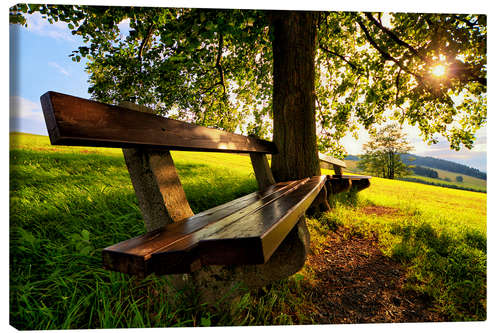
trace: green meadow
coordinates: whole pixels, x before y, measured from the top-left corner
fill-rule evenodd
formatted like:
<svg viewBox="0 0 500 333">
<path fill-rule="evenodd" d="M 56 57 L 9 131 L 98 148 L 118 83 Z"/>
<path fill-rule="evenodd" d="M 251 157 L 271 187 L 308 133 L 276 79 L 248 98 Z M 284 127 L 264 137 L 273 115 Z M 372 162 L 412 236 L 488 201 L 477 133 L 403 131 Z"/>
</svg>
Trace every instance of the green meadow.
<svg viewBox="0 0 500 333">
<path fill-rule="evenodd" d="M 439 178 L 432 178 L 418 175 L 414 175 L 406 176 L 400 179 L 401 180 L 418 182 L 430 185 L 445 187 L 449 187 L 453 188 L 486 193 L 487 189 L 486 180 L 481 179 L 460 174 L 446 171 L 438 169 L 433 169 L 438 172 Z M 459 182 L 454 178 L 457 176 L 463 176 L 463 181 Z"/>
<path fill-rule="evenodd" d="M 263 291 L 248 292 L 239 301 L 231 313 L 215 310 L 200 302 L 193 291 L 188 288 L 177 292 L 169 292 L 169 278 L 152 275 L 143 280 L 101 268 L 101 249 L 145 232 L 135 196 L 120 149 L 51 146 L 47 137 L 27 134 L 10 133 L 10 324 L 17 328 L 34 330 L 49 329 L 255 325 L 312 324 L 308 295 L 304 293 L 300 285 L 315 277 L 307 267 L 287 280 L 277 282 Z M 316 252 L 321 250 L 321 240 L 340 225 L 357 234 L 377 234 L 380 248 L 384 254 L 402 263 L 407 270 L 408 278 L 406 287 L 430 298 L 435 309 L 452 320 L 486 320 L 486 194 L 392 180 L 373 178 L 371 186 L 358 194 L 349 192 L 338 196 L 332 201 L 333 211 L 307 220 Z M 196 213 L 255 191 L 257 186 L 248 156 L 235 154 L 184 152 L 173 152 L 173 157 L 192 209 Z M 372 214 L 372 207 L 385 209 L 383 214 Z"/>
<path fill-rule="evenodd" d="M 439 169 L 433 168 L 429 168 L 438 172 L 438 178 L 432 178 L 418 175 L 414 174 L 402 177 L 402 180 L 417 182 L 432 185 L 462 189 L 486 193 L 487 189 L 487 182 L 486 180 L 462 174 Z M 357 167 L 357 161 L 347 160 L 346 163 L 348 170 L 355 172 L 362 172 Z M 455 177 L 460 176 L 464 179 L 462 182 L 457 181 Z"/>
</svg>

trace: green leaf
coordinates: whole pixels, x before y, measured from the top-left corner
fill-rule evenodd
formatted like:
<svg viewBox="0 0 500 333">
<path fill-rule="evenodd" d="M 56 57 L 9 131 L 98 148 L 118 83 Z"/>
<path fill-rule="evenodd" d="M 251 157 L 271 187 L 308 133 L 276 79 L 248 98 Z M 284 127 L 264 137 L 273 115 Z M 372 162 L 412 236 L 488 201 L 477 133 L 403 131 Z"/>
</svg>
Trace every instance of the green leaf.
<svg viewBox="0 0 500 333">
<path fill-rule="evenodd" d="M 90 235 L 89 231 L 84 229 L 84 230 L 81 231 L 82 240 L 87 241 L 89 241 L 89 237 Z"/>
<path fill-rule="evenodd" d="M 202 317 L 201 319 L 201 323 L 200 323 L 202 327 L 210 327 L 211 325 L 211 321 L 209 317 Z"/>
</svg>

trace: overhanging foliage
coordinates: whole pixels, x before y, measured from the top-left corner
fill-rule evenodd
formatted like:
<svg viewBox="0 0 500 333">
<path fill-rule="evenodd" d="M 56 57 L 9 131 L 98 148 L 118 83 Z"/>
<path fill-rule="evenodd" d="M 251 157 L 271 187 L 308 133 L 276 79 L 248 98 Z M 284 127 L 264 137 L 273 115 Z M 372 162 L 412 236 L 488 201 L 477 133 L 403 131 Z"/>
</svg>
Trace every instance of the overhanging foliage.
<svg viewBox="0 0 500 333">
<path fill-rule="evenodd" d="M 25 13 L 39 12 L 50 20 L 66 22 L 74 34 L 82 36 L 86 43 L 71 55 L 76 62 L 87 56 L 90 76 L 90 94 L 102 102 L 115 103 L 125 100 L 154 107 L 161 113 L 203 125 L 233 131 L 239 128 L 244 133 L 269 137 L 271 124 L 273 63 L 272 47 L 273 33 L 268 12 L 256 10 L 223 10 L 162 8 L 29 5 L 17 5 L 11 8 L 11 23 L 26 23 Z M 349 131 L 354 133 L 361 127 L 367 128 L 390 117 L 399 122 L 418 126 L 425 141 L 436 142 L 437 133 L 445 136 L 453 149 L 473 146 L 475 131 L 486 123 L 486 16 L 455 14 L 320 12 L 319 16 L 316 64 L 316 103 L 319 150 L 339 155 L 345 154 L 339 141 Z M 126 36 L 120 35 L 119 24 L 127 19 L 131 30 Z M 435 66 L 441 66 L 441 76 L 436 75 Z"/>
</svg>

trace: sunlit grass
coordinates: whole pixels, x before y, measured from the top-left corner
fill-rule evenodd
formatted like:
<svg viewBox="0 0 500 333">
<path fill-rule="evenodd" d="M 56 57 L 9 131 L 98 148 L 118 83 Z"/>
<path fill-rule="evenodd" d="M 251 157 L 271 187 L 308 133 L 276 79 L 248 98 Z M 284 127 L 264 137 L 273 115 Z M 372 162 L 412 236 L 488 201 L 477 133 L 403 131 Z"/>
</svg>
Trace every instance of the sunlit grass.
<svg viewBox="0 0 500 333">
<path fill-rule="evenodd" d="M 461 190 L 444 188 L 420 184 L 373 177 L 371 183 L 373 185 L 359 194 L 361 199 L 371 202 L 375 205 L 395 207 L 403 209 L 416 209 L 422 214 L 447 228 L 460 229 L 472 227 L 484 232 L 486 231 L 486 194 Z"/>
<path fill-rule="evenodd" d="M 442 312 L 451 320 L 486 320 L 486 194 L 378 178 L 372 178 L 370 187 L 356 195 L 356 201 L 348 194 L 340 195 L 333 204 L 336 208 L 325 215 L 322 222 L 330 225 L 340 224 L 349 228 L 357 233 L 366 234 L 377 233 L 382 251 L 408 267 L 408 282 L 406 287 L 428 296 L 436 302 L 436 310 Z M 396 209 L 380 215 L 365 212 L 363 207 L 388 207 Z M 351 205 L 354 200 L 357 204 Z"/>
<path fill-rule="evenodd" d="M 234 313 L 208 311 L 190 290 L 172 294 L 167 292 L 168 278 L 154 276 L 141 280 L 118 273 L 106 271 L 101 268 L 101 248 L 145 232 L 142 219 L 120 149 L 51 146 L 46 136 L 12 134 L 10 158 L 10 312 L 11 325 L 24 329 L 147 327 L 298 324 L 311 323 L 311 305 L 299 286 L 303 276 L 299 274 L 257 293 L 246 294 L 236 306 Z M 334 205 L 336 209 L 317 220 L 309 219 L 310 228 L 320 225 L 326 230 L 332 230 L 339 223 L 362 232 L 377 232 L 383 252 L 405 263 L 409 270 L 409 287 L 431 296 L 451 319 L 485 319 L 486 194 L 477 193 L 391 180 L 372 178 L 372 185 L 357 196 L 342 195 Z M 173 152 L 173 157 L 193 211 L 198 212 L 257 190 L 249 156 L 235 154 Z M 376 216 L 364 213 L 364 206 L 384 206 L 397 208 L 400 213 L 386 216 Z M 321 252 L 322 240 L 317 234 L 312 247 Z M 469 304 L 473 309 L 468 311 L 464 304 Z"/>
<path fill-rule="evenodd" d="M 146 232 L 137 202 L 120 149 L 68 147 L 50 147 L 48 138 L 43 136 L 12 134 L 11 138 L 10 171 L 10 324 L 19 329 L 106 328 L 285 324 L 296 323 L 312 323 L 306 314 L 300 314 L 305 303 L 303 296 L 296 289 L 297 284 L 292 276 L 289 281 L 281 281 L 268 288 L 264 297 L 252 293 L 246 294 L 235 306 L 232 316 L 225 310 L 209 310 L 190 289 L 172 293 L 167 277 L 151 276 L 144 280 L 102 269 L 101 251 L 104 247 Z M 242 196 L 257 189 L 249 157 L 241 155 L 173 152 L 173 157 L 193 212 L 199 212 Z"/>
</svg>

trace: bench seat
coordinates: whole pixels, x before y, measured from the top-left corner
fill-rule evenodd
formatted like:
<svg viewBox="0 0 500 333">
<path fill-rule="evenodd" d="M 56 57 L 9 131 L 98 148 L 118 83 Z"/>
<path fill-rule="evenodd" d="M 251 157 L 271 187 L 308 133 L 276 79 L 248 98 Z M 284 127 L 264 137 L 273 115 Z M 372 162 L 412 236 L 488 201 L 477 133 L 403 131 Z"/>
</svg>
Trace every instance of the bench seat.
<svg viewBox="0 0 500 333">
<path fill-rule="evenodd" d="M 105 248 L 102 253 L 104 268 L 143 277 L 152 273 L 159 275 L 193 272 L 204 265 L 257 265 L 266 263 L 302 217 L 311 204 L 315 207 L 326 201 L 327 195 L 341 192 L 353 187 L 360 189 L 368 187 L 370 181 L 364 176 L 342 175 L 342 168 L 346 167 L 345 162 L 326 156 L 321 157 L 335 168 L 335 176 L 317 176 L 289 182 L 275 183 L 266 155 L 279 153 L 275 144 L 255 137 L 249 137 L 191 124 L 154 115 L 154 110 L 135 105 L 114 106 L 55 92 L 48 92 L 40 97 L 50 141 L 54 145 L 65 145 L 111 147 L 123 148 L 124 157 L 148 233 Z M 194 215 L 187 200 L 169 150 L 242 153 L 249 153 L 257 182 L 260 190 L 243 197 Z"/>
<path fill-rule="evenodd" d="M 327 175 L 325 185 L 329 194 L 331 195 L 350 190 L 351 188 L 357 191 L 360 191 L 369 187 L 370 183 L 371 176 L 359 175 L 350 175 L 337 174 L 333 175 Z"/>
<path fill-rule="evenodd" d="M 277 183 L 262 191 L 258 191 L 190 217 L 182 221 L 108 247 L 103 250 L 103 260 L 105 268 L 126 273 L 143 276 L 153 273 L 159 275 L 191 272 L 204 265 L 262 264 L 267 261 L 309 206 L 323 186 L 327 176 L 317 176 L 296 181 Z"/>
</svg>

